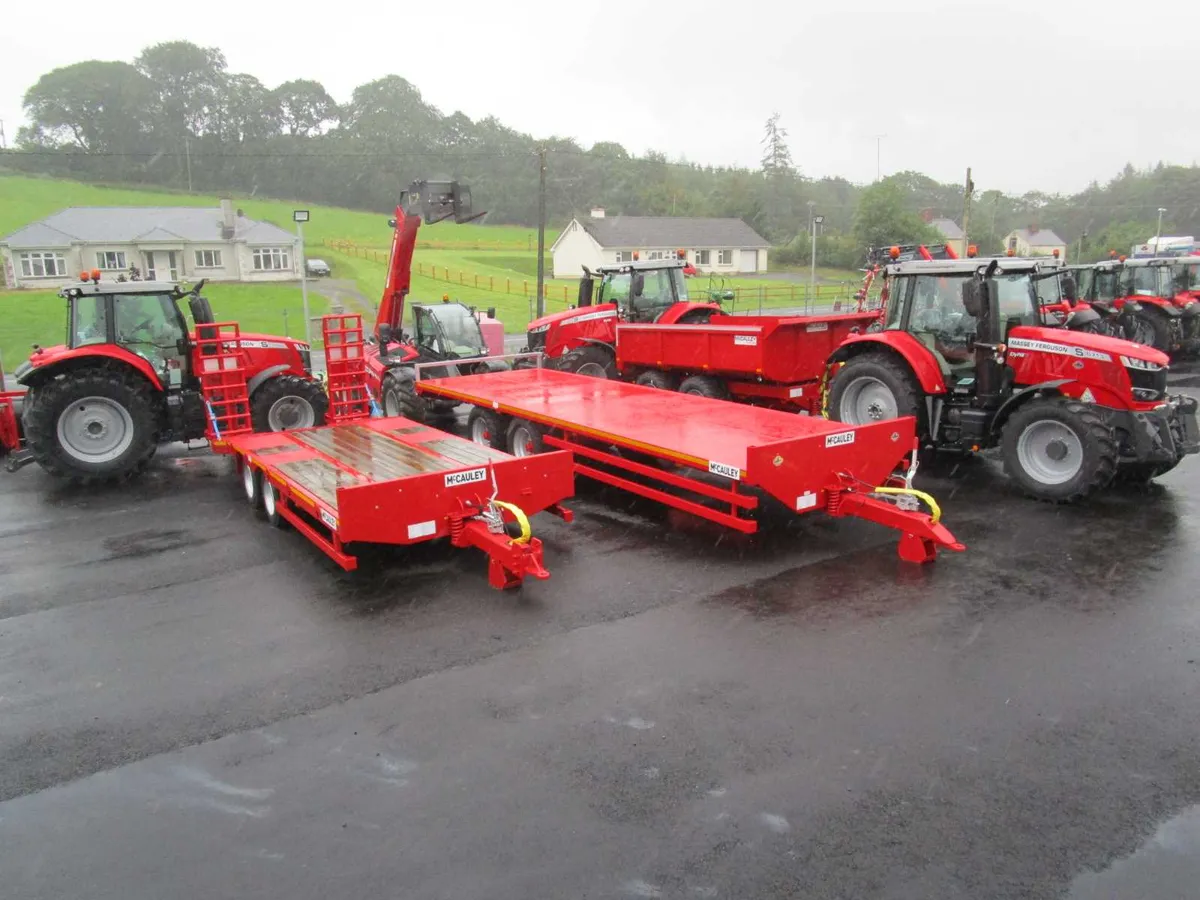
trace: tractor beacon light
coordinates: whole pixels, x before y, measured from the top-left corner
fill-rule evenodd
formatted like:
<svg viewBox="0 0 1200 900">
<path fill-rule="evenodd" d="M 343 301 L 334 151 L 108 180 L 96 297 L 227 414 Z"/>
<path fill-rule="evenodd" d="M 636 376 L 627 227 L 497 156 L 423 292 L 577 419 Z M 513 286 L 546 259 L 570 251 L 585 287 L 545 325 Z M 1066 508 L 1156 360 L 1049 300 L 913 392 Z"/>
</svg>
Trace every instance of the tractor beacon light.
<svg viewBox="0 0 1200 900">
<path fill-rule="evenodd" d="M 976 257 L 978 253 L 978 249 L 976 245 L 973 244 L 968 246 L 967 251 L 968 257 Z"/>
<path fill-rule="evenodd" d="M 1060 255 L 1060 251 L 1058 249 L 1054 249 L 1052 252 L 1053 257 L 1057 259 Z"/>
<path fill-rule="evenodd" d="M 889 256 L 894 260 L 899 258 L 901 251 L 898 246 L 892 246 L 889 250 Z"/>
<path fill-rule="evenodd" d="M 1014 257 L 1015 255 L 1015 250 L 1011 248 L 1010 247 L 1007 251 L 1006 255 L 1009 257 Z"/>
<path fill-rule="evenodd" d="M 99 283 L 101 276 L 101 271 L 97 268 L 91 269 L 91 280 L 96 283 Z"/>
<path fill-rule="evenodd" d="M 86 270 L 79 273 L 79 280 L 83 283 L 87 283 L 89 280 L 89 274 Z"/>
<path fill-rule="evenodd" d="M 633 251 L 632 255 L 632 259 L 635 261 L 639 259 L 639 251 Z"/>
</svg>

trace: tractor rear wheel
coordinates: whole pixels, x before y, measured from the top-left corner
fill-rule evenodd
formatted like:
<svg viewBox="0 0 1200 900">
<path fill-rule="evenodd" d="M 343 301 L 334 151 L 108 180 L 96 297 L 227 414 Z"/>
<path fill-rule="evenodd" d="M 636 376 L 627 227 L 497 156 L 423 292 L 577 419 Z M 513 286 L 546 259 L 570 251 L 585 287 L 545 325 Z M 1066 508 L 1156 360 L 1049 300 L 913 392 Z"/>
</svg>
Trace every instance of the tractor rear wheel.
<svg viewBox="0 0 1200 900">
<path fill-rule="evenodd" d="M 384 415 L 388 417 L 401 416 L 418 423 L 424 423 L 426 416 L 426 406 L 422 398 L 415 393 L 415 383 L 411 374 L 403 370 L 392 370 L 387 373 L 383 379 L 381 392 Z"/>
<path fill-rule="evenodd" d="M 679 393 L 696 395 L 716 399 L 729 399 L 729 393 L 724 383 L 718 379 L 711 376 L 691 376 L 683 380 L 679 387 Z"/>
<path fill-rule="evenodd" d="M 1171 324 L 1166 315 L 1152 306 L 1144 306 L 1130 316 L 1129 330 L 1133 336 L 1130 339 L 1164 352 L 1170 352 L 1173 344 Z"/>
<path fill-rule="evenodd" d="M 647 370 L 637 376 L 635 383 L 639 385 L 651 387 L 662 390 L 672 391 L 676 389 L 678 385 L 676 378 L 665 372 L 658 370 Z"/>
<path fill-rule="evenodd" d="M 569 352 L 561 357 L 556 367 L 562 371 L 609 379 L 618 378 L 614 356 L 609 349 L 595 345 L 585 345 Z"/>
<path fill-rule="evenodd" d="M 1004 425 L 1002 447 L 1005 470 L 1029 496 L 1048 502 L 1067 503 L 1079 500 L 1109 485 L 1117 471 L 1118 447 L 1113 431 L 1091 405 L 1060 397 L 1046 397 L 1030 401 L 1013 413 Z"/>
<path fill-rule="evenodd" d="M 49 473 L 83 483 L 90 483 L 126 478 L 142 470 L 153 454 L 157 443 L 157 422 L 150 385 L 134 372 L 107 368 L 87 368 L 69 372 L 40 386 L 32 400 L 24 406 L 23 417 L 27 445 L 35 460 Z"/>
<path fill-rule="evenodd" d="M 467 431 L 470 441 L 502 451 L 505 449 L 508 425 L 506 418 L 495 411 L 480 407 L 473 407 L 468 415 L 467 424 Z"/>
<path fill-rule="evenodd" d="M 847 424 L 861 425 L 906 416 L 916 416 L 918 436 L 924 436 L 926 429 L 921 390 L 908 367 L 897 360 L 879 353 L 869 353 L 851 358 L 834 375 L 830 384 L 828 400 L 828 417 Z"/>
<path fill-rule="evenodd" d="M 254 431 L 259 432 L 279 432 L 324 425 L 329 404 L 328 397 L 316 382 L 295 375 L 281 375 L 269 379 L 256 389 L 251 401 L 251 415 Z"/>
</svg>

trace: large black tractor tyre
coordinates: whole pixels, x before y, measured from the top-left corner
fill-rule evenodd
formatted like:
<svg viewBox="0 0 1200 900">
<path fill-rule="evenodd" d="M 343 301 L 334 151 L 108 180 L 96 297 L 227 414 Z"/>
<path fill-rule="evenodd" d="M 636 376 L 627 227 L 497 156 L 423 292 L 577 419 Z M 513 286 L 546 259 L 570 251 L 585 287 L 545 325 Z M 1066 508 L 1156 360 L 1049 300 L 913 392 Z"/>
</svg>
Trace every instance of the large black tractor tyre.
<svg viewBox="0 0 1200 900">
<path fill-rule="evenodd" d="M 23 423 L 27 447 L 38 464 L 51 474 L 82 485 L 126 479 L 143 470 L 155 452 L 158 438 L 158 421 L 154 390 L 146 380 L 131 371 L 97 367 L 74 370 L 41 385 L 23 408 Z"/>
<path fill-rule="evenodd" d="M 1045 397 L 1029 401 L 1013 413 L 1004 425 L 1001 445 L 1005 471 L 1027 495 L 1046 502 L 1067 503 L 1078 501 L 1107 486 L 1114 480 L 1119 456 L 1118 445 L 1113 431 L 1091 405 L 1061 397 Z"/>
<path fill-rule="evenodd" d="M 643 372 L 636 377 L 635 383 L 639 385 L 656 388 L 656 389 L 672 391 L 678 387 L 678 382 L 676 377 L 664 371 L 651 369 Z"/>
<path fill-rule="evenodd" d="M 384 415 L 389 417 L 400 416 L 418 423 L 424 423 L 426 419 L 427 407 L 423 397 L 418 396 L 415 390 L 415 381 L 410 373 L 402 370 L 392 370 L 385 375 L 381 388 L 381 403 Z"/>
<path fill-rule="evenodd" d="M 690 311 L 682 316 L 677 322 L 677 324 L 708 324 L 715 310 L 705 309 L 699 309 Z"/>
<path fill-rule="evenodd" d="M 1142 308 L 1129 317 L 1129 329 L 1134 336 L 1129 339 L 1151 346 L 1163 352 L 1170 352 L 1175 341 L 1172 334 L 1171 322 L 1167 315 L 1151 305 L 1142 304 Z"/>
<path fill-rule="evenodd" d="M 614 354 L 608 348 L 595 345 L 585 345 L 563 355 L 556 366 L 559 370 L 608 379 L 618 379 Z"/>
<path fill-rule="evenodd" d="M 711 376 L 690 376 L 681 382 L 678 389 L 679 393 L 695 395 L 709 398 L 726 400 L 730 398 L 727 387 L 721 380 Z"/>
<path fill-rule="evenodd" d="M 888 355 L 877 353 L 868 353 L 850 358 L 834 375 L 830 383 L 827 405 L 827 418 L 848 424 L 860 425 L 907 416 L 916 417 L 918 437 L 925 438 L 928 433 L 922 392 L 916 379 L 906 365 Z"/>
<path fill-rule="evenodd" d="M 280 375 L 269 379 L 256 389 L 251 399 L 251 416 L 254 432 L 279 432 L 321 426 L 325 424 L 329 403 L 328 397 L 317 382 L 294 375 Z"/>
</svg>

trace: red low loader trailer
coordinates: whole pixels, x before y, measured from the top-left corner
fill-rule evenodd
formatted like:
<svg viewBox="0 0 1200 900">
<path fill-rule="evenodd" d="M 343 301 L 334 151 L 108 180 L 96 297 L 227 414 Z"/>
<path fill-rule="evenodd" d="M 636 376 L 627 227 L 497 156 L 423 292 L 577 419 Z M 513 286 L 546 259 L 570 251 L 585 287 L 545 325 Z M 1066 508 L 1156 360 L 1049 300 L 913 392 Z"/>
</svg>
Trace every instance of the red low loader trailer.
<svg viewBox="0 0 1200 900">
<path fill-rule="evenodd" d="M 913 417 L 860 426 L 687 395 L 674 395 L 643 386 L 540 367 L 417 381 L 417 392 L 472 405 L 467 431 L 473 440 L 520 457 L 534 457 L 548 450 L 567 450 L 573 455 L 575 473 L 748 534 L 757 531 L 758 489 L 798 514 L 821 510 L 832 516 L 855 516 L 900 530 L 899 557 L 918 564 L 934 560 L 938 548 L 965 549 L 939 521 L 940 513 L 933 498 L 911 488 L 915 465 L 915 422 Z M 894 472 L 911 459 L 906 477 L 897 479 Z M 920 500 L 928 504 L 932 513 L 920 512 Z"/>
<path fill-rule="evenodd" d="M 530 533 L 529 516 L 547 510 L 570 522 L 572 514 L 558 503 L 573 494 L 572 457 L 565 452 L 521 459 L 400 417 L 370 418 L 361 316 L 335 315 L 323 318 L 330 411 L 327 426 L 272 433 L 252 433 L 246 402 L 244 365 L 235 324 L 203 325 L 200 340 L 203 365 L 200 375 L 209 418 L 209 442 L 216 452 L 234 456 L 247 498 L 273 526 L 288 522 L 346 571 L 358 567 L 351 549 L 357 543 L 408 545 L 445 537 L 458 547 L 477 547 L 489 557 L 489 583 L 499 589 L 519 587 L 526 575 L 546 580 L 541 542 Z"/>
<path fill-rule="evenodd" d="M 622 377 L 642 385 L 719 399 L 728 399 L 786 410 L 820 413 L 821 387 L 829 358 L 849 335 L 865 332 L 880 317 L 877 311 L 808 316 L 713 316 L 708 323 L 684 325 L 622 324 L 617 327 L 616 366 Z"/>
</svg>

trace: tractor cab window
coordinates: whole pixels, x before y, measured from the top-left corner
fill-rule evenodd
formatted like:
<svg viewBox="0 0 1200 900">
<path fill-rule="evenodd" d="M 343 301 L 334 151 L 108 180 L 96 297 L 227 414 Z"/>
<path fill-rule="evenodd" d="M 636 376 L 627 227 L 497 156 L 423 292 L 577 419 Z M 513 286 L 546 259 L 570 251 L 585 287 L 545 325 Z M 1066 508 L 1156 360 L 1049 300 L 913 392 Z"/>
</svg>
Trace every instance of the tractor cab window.
<svg viewBox="0 0 1200 900">
<path fill-rule="evenodd" d="M 973 354 L 970 348 L 971 339 L 976 331 L 976 320 L 966 312 L 962 299 L 962 285 L 971 276 L 965 274 L 919 275 L 915 277 L 907 330 L 928 347 L 937 359 L 944 373 L 948 374 L 957 367 L 973 365 Z"/>
<path fill-rule="evenodd" d="M 1161 267 L 1143 266 L 1138 266 L 1125 270 L 1128 274 L 1127 282 L 1129 286 L 1126 293 L 1137 296 L 1161 296 L 1161 281 L 1160 274 L 1164 271 Z"/>
<path fill-rule="evenodd" d="M 114 296 L 116 343 L 147 360 L 165 383 L 178 385 L 181 381 L 184 358 L 180 351 L 180 343 L 186 336 L 184 322 L 172 297 L 167 294 L 129 294 Z"/>
<path fill-rule="evenodd" d="M 415 308 L 417 342 L 420 347 L 438 356 L 452 358 L 467 358 L 487 355 L 481 328 L 478 321 L 469 309 L 459 304 L 446 303 L 439 306 Z"/>
<path fill-rule="evenodd" d="M 598 302 L 623 304 L 627 302 L 629 297 L 632 277 L 629 272 L 606 274 L 602 283 Z"/>
<path fill-rule="evenodd" d="M 111 342 L 107 295 L 78 296 L 72 303 L 70 333 L 68 337 L 68 346 L 72 348 Z"/>
<path fill-rule="evenodd" d="M 631 283 L 631 289 L 629 299 L 629 320 L 637 322 L 646 322 L 653 321 L 664 311 L 674 303 L 674 296 L 671 275 L 674 270 L 649 270 L 635 273 Z"/>
<path fill-rule="evenodd" d="M 1186 276 L 1184 280 L 1186 281 L 1186 290 L 1195 291 L 1200 291 L 1200 264 L 1196 263 L 1192 263 L 1185 266 Z"/>
<path fill-rule="evenodd" d="M 689 300 L 688 291 L 685 277 L 682 268 L 670 269 L 670 276 L 674 286 L 676 299 L 685 302 Z"/>
<path fill-rule="evenodd" d="M 913 279 L 905 276 L 896 276 L 887 281 L 887 289 L 888 295 L 886 300 L 884 330 L 900 330 L 903 326 L 903 315 L 909 287 Z"/>
<path fill-rule="evenodd" d="M 1029 274 L 1007 274 L 994 277 L 993 284 L 996 291 L 1000 322 L 1004 324 L 1012 320 L 1019 320 L 1022 325 L 1036 325 L 1039 321 L 1038 310 L 1034 307 L 1037 294 Z M 1057 282 L 1057 278 L 1044 280 Z"/>
<path fill-rule="evenodd" d="M 1057 276 L 1038 279 L 1035 284 L 1039 306 L 1054 305 L 1063 302 L 1062 285 L 1062 274 Z"/>
<path fill-rule="evenodd" d="M 1086 299 L 1112 303 L 1117 297 L 1121 296 L 1118 275 L 1115 271 L 1098 271 L 1094 272 L 1087 292 L 1082 294 Z"/>
</svg>

